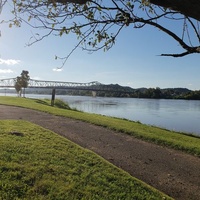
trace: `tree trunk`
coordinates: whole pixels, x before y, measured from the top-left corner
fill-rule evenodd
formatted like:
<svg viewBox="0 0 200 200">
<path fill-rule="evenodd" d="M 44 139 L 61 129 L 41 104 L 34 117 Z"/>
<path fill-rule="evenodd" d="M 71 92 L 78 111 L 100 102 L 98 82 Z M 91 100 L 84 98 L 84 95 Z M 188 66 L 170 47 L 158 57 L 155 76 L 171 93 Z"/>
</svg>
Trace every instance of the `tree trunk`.
<svg viewBox="0 0 200 200">
<path fill-rule="evenodd" d="M 151 3 L 165 8 L 169 8 L 171 9 L 179 12 L 186 16 L 191 17 L 199 21 L 200 21 L 200 0 L 149 0 Z"/>
<path fill-rule="evenodd" d="M 23 92 L 23 96 L 25 99 L 25 88 L 24 86 Z"/>
<path fill-rule="evenodd" d="M 153 4 L 166 8 L 170 8 L 171 9 L 179 12 L 186 16 L 191 17 L 199 21 L 200 21 L 200 0 L 148 0 Z M 83 4 L 90 0 L 51 0 L 51 1 L 59 3 L 64 3 L 62 4 L 71 3 Z M 106 1 L 108 0 L 104 0 Z"/>
<path fill-rule="evenodd" d="M 21 97 L 22 91 L 23 90 L 19 90 L 18 92 L 18 96 Z"/>
</svg>

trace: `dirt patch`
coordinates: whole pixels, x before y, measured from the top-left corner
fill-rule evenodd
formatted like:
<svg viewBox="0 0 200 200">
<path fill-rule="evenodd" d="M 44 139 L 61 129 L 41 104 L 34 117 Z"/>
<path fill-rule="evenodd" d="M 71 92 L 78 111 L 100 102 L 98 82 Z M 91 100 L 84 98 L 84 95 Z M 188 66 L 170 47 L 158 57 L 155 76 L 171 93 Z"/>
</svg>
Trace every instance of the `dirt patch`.
<svg viewBox="0 0 200 200">
<path fill-rule="evenodd" d="M 195 200 L 200 199 L 200 158 L 186 154 L 182 152 L 155 145 L 135 138 L 125 134 L 112 131 L 102 127 L 97 126 L 87 123 L 71 119 L 55 116 L 49 114 L 28 109 L 0 105 L 0 119 L 20 119 L 29 121 L 39 125 L 67 138 L 83 147 L 91 150 L 98 154 L 110 162 L 126 171 L 132 175 L 176 199 L 187 200 L 185 199 Z"/>
</svg>

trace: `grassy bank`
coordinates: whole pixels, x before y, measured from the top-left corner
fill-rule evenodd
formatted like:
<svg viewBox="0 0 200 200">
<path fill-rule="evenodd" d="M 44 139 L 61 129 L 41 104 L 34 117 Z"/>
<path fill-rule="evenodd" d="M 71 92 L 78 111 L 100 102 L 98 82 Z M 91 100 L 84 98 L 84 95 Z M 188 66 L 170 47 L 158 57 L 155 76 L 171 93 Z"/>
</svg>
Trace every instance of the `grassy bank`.
<svg viewBox="0 0 200 200">
<path fill-rule="evenodd" d="M 55 107 L 51 107 L 49 104 L 50 102 L 46 100 L 28 99 L 23 98 L 7 97 L 0 97 L 0 104 L 14 105 L 34 109 L 39 110 L 53 114 L 72 118 L 84 121 L 91 123 L 109 128 L 114 130 L 119 131 L 135 136 L 135 137 L 150 141 L 160 145 L 168 146 L 175 149 L 181 150 L 194 155 L 200 156 L 200 138 L 193 136 L 166 130 L 159 128 L 146 125 L 139 123 L 126 120 L 108 117 L 99 115 L 80 112 L 72 110 L 60 109 Z"/>
<path fill-rule="evenodd" d="M 17 199 L 51 199 L 55 200 L 78 199 L 108 199 L 106 200 L 123 199 L 170 199 L 170 198 L 142 182 L 132 177 L 128 174 L 112 165 L 95 154 L 78 146 L 64 138 L 52 132 L 31 123 L 23 121 L 3 120 L 0 123 L 0 195 L 0 199 L 6 200 Z"/>
</svg>

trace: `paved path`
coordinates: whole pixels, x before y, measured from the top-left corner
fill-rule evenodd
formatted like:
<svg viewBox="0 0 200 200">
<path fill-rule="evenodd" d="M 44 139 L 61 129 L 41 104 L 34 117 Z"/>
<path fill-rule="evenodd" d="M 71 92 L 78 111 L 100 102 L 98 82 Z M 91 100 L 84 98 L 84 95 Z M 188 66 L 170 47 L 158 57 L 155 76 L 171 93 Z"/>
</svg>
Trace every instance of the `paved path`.
<svg viewBox="0 0 200 200">
<path fill-rule="evenodd" d="M 176 199 L 186 200 L 196 200 L 200 199 L 200 158 L 185 154 L 181 152 L 163 147 L 136 139 L 135 138 L 122 133 L 118 133 L 104 128 L 79 121 L 61 117 L 55 116 L 49 114 L 28 109 L 0 105 L 0 120 L 5 119 L 13 119 L 26 120 L 53 131 L 63 136 L 85 148 L 92 150 L 110 162 L 126 171 L 132 175 Z"/>
</svg>

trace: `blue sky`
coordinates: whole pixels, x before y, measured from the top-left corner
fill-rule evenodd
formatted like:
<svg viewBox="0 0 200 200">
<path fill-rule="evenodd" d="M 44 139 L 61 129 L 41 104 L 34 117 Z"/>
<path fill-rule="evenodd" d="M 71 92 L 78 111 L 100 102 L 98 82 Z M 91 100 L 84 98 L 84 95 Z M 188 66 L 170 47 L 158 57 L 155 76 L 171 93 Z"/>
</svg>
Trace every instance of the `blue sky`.
<svg viewBox="0 0 200 200">
<path fill-rule="evenodd" d="M 59 60 L 55 60 L 55 55 L 62 57 L 66 56 L 73 48 L 77 42 L 76 38 L 72 36 L 55 37 L 51 36 L 29 47 L 26 45 L 32 35 L 32 29 L 24 24 L 21 28 L 8 28 L 8 24 L 0 25 L 1 34 L 0 41 L 0 79 L 16 77 L 20 74 L 22 70 L 28 70 L 32 79 L 36 79 L 86 83 L 84 82 L 98 81 L 104 84 L 119 84 L 125 86 L 129 86 L 133 88 L 148 87 L 158 87 L 162 88 L 175 87 L 185 87 L 194 90 L 200 90 L 200 80 L 199 82 L 200 67 L 199 63 L 200 59 L 200 54 L 191 55 L 181 58 L 164 57 L 158 56 L 162 53 L 173 53 L 182 52 L 182 49 L 170 38 L 157 29 L 146 26 L 142 29 L 134 29 L 130 27 L 124 29 L 117 39 L 116 43 L 110 51 L 106 52 L 100 51 L 90 54 L 85 51 L 78 49 L 73 53 L 61 70 L 57 70 L 63 63 Z M 1 19 L 10 14 L 3 12 L 0 17 Z"/>
</svg>

